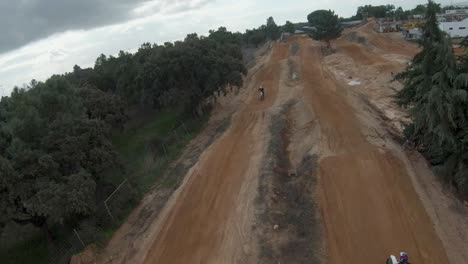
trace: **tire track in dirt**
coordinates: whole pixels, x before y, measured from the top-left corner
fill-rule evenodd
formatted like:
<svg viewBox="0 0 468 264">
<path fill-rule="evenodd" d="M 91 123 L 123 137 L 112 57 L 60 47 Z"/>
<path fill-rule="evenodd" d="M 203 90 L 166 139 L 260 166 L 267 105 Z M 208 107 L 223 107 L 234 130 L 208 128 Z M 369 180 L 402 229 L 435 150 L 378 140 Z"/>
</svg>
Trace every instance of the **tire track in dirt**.
<svg viewBox="0 0 468 264">
<path fill-rule="evenodd" d="M 246 181 L 246 173 L 259 165 L 261 159 L 252 159 L 251 156 L 259 156 L 252 152 L 264 142 L 263 135 L 266 125 L 264 112 L 272 106 L 275 100 L 279 82 L 280 68 L 278 61 L 287 57 L 288 50 L 286 45 L 278 45 L 273 49 L 270 59 L 256 75 L 255 80 L 250 86 L 251 93 L 246 106 L 233 118 L 232 125 L 228 130 L 208 151 L 194 167 L 191 174 L 181 188 L 166 216 L 161 217 L 159 229 L 150 250 L 146 256 L 144 263 L 221 263 L 220 260 L 231 260 L 235 258 L 225 254 L 236 254 L 237 249 L 227 250 L 223 244 L 227 243 L 234 246 L 242 245 L 241 241 L 226 241 L 236 237 L 242 240 L 243 234 L 230 234 L 225 230 L 235 230 L 232 232 L 242 232 L 235 228 L 228 228 L 227 224 L 232 217 L 236 217 L 240 214 L 254 214 L 238 208 L 240 191 L 245 184 L 251 184 Z M 261 82 L 267 88 L 265 101 L 259 102 L 256 91 Z"/>
<path fill-rule="evenodd" d="M 402 162 L 389 151 L 381 151 L 366 140 L 361 131 L 361 126 L 354 110 L 347 102 L 344 95 L 340 95 L 340 90 L 331 74 L 322 68 L 323 60 L 319 46 L 315 46 L 309 39 L 300 40 L 302 48 L 302 67 L 304 79 L 304 95 L 316 114 L 325 139 L 324 143 L 334 155 L 323 158 L 319 164 L 319 183 L 321 190 L 321 207 L 325 230 L 329 264 L 354 263 L 365 260 L 370 263 L 383 263 L 390 253 L 396 254 L 402 250 L 408 251 L 413 263 L 448 263 L 447 256 L 426 212 L 413 188 L 411 181 Z"/>
</svg>

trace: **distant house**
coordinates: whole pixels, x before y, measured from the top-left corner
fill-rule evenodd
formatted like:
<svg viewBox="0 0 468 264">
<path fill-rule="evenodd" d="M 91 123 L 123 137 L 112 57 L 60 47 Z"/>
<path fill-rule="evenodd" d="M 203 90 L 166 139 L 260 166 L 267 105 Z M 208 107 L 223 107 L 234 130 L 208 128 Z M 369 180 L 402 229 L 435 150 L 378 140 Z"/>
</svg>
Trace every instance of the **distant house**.
<svg viewBox="0 0 468 264">
<path fill-rule="evenodd" d="M 300 29 L 306 32 L 311 32 L 316 30 L 316 27 L 312 26 L 305 26 Z"/>
<path fill-rule="evenodd" d="M 452 37 L 464 37 L 468 36 L 468 18 L 467 18 L 461 21 L 444 22 L 440 22 L 439 25 L 440 29 L 447 33 L 448 34 Z"/>
<path fill-rule="evenodd" d="M 357 20 L 353 21 L 341 22 L 341 24 L 344 28 L 348 28 L 356 26 L 363 24 L 363 20 Z"/>
<path fill-rule="evenodd" d="M 453 10 L 446 10 L 445 13 L 447 15 L 464 14 L 468 14 L 468 9 L 455 9 Z"/>
<path fill-rule="evenodd" d="M 317 29 L 315 28 L 317 27 L 309 26 L 302 26 L 304 27 L 300 27 L 300 28 L 295 30 L 294 34 L 301 35 L 305 34 L 306 35 L 310 34 Z"/>
</svg>

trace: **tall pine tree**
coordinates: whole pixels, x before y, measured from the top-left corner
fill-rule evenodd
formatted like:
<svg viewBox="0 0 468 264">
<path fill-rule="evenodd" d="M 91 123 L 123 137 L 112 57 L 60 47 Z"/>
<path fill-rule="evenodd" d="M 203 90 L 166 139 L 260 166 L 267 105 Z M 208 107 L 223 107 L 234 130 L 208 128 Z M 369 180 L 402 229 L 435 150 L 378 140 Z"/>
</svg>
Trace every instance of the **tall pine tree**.
<svg viewBox="0 0 468 264">
<path fill-rule="evenodd" d="M 466 137 L 466 124 L 465 120 L 467 115 L 467 93 L 468 75 L 460 72 L 460 68 L 454 55 L 451 41 L 447 34 L 441 31 L 438 26 L 436 16 L 438 5 L 429 0 L 426 15 L 426 23 L 423 29 L 424 33 L 421 41 L 422 51 L 414 57 L 412 64 L 402 76 L 405 78 L 404 87 L 397 95 L 399 104 L 409 108 L 412 123 L 407 126 L 405 133 L 410 139 L 414 141 L 437 169 L 440 174 L 459 188 L 463 189 L 467 187 L 466 176 L 460 175 L 459 171 L 463 164 L 463 151 L 461 147 L 461 140 Z"/>
</svg>

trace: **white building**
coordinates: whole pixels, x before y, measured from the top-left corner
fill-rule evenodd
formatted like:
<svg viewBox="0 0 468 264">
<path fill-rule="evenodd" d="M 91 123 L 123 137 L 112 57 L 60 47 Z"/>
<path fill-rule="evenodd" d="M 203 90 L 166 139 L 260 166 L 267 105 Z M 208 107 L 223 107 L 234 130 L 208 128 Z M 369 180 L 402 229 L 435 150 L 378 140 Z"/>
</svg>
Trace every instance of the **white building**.
<svg viewBox="0 0 468 264">
<path fill-rule="evenodd" d="M 468 14 L 468 9 L 456 9 L 454 10 L 446 10 L 445 13 L 447 15 L 464 14 Z"/>
<path fill-rule="evenodd" d="M 439 25 L 440 28 L 447 33 L 452 37 L 464 37 L 468 36 L 468 18 L 465 19 L 461 21 L 445 22 L 440 22 Z"/>
<path fill-rule="evenodd" d="M 468 18 L 468 9 L 459 9 L 455 10 L 446 10 L 445 13 L 441 14 L 437 14 L 437 20 L 440 22 L 450 22 L 461 21 L 467 18 Z"/>
</svg>

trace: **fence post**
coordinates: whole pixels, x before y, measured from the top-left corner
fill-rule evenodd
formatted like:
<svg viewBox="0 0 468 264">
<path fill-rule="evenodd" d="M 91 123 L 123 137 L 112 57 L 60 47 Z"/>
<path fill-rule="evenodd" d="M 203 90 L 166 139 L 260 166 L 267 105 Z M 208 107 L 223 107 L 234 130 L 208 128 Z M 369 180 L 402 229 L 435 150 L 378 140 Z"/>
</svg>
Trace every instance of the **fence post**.
<svg viewBox="0 0 468 264">
<path fill-rule="evenodd" d="M 167 160 L 168 153 L 167 155 L 167 153 L 166 146 L 165 148 L 165 144 L 163 141 L 162 146 Z"/>
<path fill-rule="evenodd" d="M 112 214 L 111 213 L 109 208 L 107 204 L 108 200 L 120 189 L 123 185 L 124 184 L 126 183 L 128 179 L 126 177 L 125 179 L 114 191 L 104 202 L 104 204 L 106 208 L 109 215 L 113 221 L 115 220 Z"/>
<path fill-rule="evenodd" d="M 187 136 L 189 135 L 188 131 L 183 121 L 182 120 L 181 124 L 185 131 Z"/>
<path fill-rule="evenodd" d="M 86 247 L 84 243 L 80 237 L 77 231 L 75 230 L 77 229 L 73 229 L 74 232 L 78 239 L 81 243 L 83 247 L 84 250 Z"/>
<path fill-rule="evenodd" d="M 107 211 L 107 212 L 111 218 L 112 221 L 116 221 L 115 220 L 108 207 L 106 202 L 104 202 L 105 207 Z"/>
</svg>

